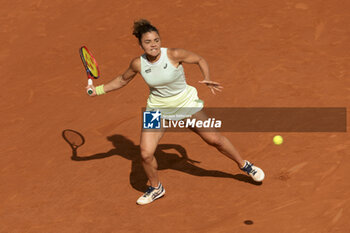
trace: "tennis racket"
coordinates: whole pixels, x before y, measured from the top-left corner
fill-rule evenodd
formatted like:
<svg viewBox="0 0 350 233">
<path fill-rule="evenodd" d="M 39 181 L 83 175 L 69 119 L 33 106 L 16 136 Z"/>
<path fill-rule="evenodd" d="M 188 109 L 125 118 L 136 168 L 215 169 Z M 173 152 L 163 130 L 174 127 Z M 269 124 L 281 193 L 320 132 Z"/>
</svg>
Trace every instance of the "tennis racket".
<svg viewBox="0 0 350 233">
<path fill-rule="evenodd" d="M 82 46 L 79 50 L 80 56 L 84 66 L 87 73 L 88 79 L 88 85 L 93 85 L 93 79 L 95 79 L 99 78 L 100 74 L 100 71 L 97 63 L 95 59 L 91 53 L 87 48 L 86 46 Z M 90 88 L 86 91 L 89 95 L 93 94 L 93 90 L 94 89 Z"/>
</svg>

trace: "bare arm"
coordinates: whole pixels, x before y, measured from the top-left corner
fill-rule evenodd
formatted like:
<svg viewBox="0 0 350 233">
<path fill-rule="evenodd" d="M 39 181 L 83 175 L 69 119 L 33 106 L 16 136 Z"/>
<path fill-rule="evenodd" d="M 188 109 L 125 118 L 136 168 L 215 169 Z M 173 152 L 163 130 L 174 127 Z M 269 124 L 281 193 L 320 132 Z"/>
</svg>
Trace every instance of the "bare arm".
<svg viewBox="0 0 350 233">
<path fill-rule="evenodd" d="M 106 93 L 112 91 L 119 89 L 127 85 L 136 75 L 140 70 L 140 59 L 138 58 L 136 58 L 132 60 L 127 70 L 121 75 L 117 76 L 117 77 L 106 84 L 104 86 L 104 90 Z M 90 96 L 94 96 L 96 95 L 96 91 L 94 86 L 90 86 L 86 87 L 89 88 L 89 87 L 93 89 L 93 94 Z"/>
<path fill-rule="evenodd" d="M 179 63 L 196 64 L 199 66 L 201 71 L 204 78 L 204 80 L 210 81 L 209 68 L 208 64 L 204 58 L 192 52 L 182 49 L 169 49 L 169 51 L 170 59 L 174 61 L 177 65 Z"/>
<path fill-rule="evenodd" d="M 185 63 L 190 64 L 197 64 L 199 67 L 203 76 L 204 80 L 200 81 L 200 83 L 206 84 L 211 90 L 213 94 L 215 94 L 215 90 L 217 91 L 221 91 L 222 87 L 219 83 L 210 80 L 209 68 L 208 64 L 204 58 L 192 52 L 182 49 L 169 49 L 169 57 L 175 64 L 177 67 L 177 64 Z"/>
<path fill-rule="evenodd" d="M 140 63 L 139 58 L 136 58 L 131 61 L 130 65 L 126 71 L 121 75 L 120 75 L 108 83 L 104 85 L 104 88 L 105 92 L 108 92 L 119 89 L 123 87 L 129 83 L 136 75 L 139 71 Z"/>
</svg>

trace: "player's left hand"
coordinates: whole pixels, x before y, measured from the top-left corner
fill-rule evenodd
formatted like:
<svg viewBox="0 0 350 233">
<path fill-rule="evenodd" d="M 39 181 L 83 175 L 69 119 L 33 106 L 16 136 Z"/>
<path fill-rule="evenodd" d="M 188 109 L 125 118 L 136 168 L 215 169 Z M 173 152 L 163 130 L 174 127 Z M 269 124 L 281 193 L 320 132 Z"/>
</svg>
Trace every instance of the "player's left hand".
<svg viewBox="0 0 350 233">
<path fill-rule="evenodd" d="M 205 80 L 201 81 L 198 82 L 204 84 L 205 84 L 209 87 L 211 91 L 214 95 L 216 94 L 215 91 L 217 91 L 221 92 L 223 88 L 218 82 L 211 81 Z"/>
</svg>

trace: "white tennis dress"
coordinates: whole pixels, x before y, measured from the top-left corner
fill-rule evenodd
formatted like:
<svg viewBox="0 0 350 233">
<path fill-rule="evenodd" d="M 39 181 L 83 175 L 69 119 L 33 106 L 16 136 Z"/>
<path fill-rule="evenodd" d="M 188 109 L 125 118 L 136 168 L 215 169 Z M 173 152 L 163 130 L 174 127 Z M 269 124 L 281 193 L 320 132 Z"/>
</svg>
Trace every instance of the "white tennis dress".
<svg viewBox="0 0 350 233">
<path fill-rule="evenodd" d="M 147 103 L 147 111 L 154 111 L 159 110 L 162 114 L 162 118 L 166 119 L 179 120 L 188 117 L 201 110 L 205 104 L 198 97 L 197 89 L 189 85 L 187 85 L 183 67 L 181 64 L 176 68 L 169 60 L 167 54 L 167 48 L 161 48 L 161 55 L 158 61 L 154 63 L 149 62 L 145 54 L 141 55 L 141 74 L 150 89 L 150 94 Z"/>
</svg>

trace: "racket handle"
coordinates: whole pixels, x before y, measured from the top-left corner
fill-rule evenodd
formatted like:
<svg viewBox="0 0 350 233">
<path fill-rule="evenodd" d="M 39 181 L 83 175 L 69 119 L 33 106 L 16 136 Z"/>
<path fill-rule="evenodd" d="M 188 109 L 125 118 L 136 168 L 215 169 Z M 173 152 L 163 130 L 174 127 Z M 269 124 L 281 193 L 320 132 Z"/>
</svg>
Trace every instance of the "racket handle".
<svg viewBox="0 0 350 233">
<path fill-rule="evenodd" d="M 90 95 L 93 94 L 93 89 L 92 88 L 88 88 L 87 92 L 89 96 Z M 93 85 L 93 83 L 92 79 L 88 79 L 88 84 L 89 86 Z"/>
</svg>

